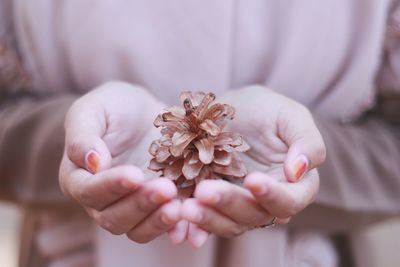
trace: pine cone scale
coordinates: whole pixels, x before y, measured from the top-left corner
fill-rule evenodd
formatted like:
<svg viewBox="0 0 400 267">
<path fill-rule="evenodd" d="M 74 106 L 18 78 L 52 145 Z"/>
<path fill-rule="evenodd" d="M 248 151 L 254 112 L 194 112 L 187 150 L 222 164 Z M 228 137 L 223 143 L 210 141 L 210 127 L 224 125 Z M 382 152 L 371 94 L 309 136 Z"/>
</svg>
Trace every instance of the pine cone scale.
<svg viewBox="0 0 400 267">
<path fill-rule="evenodd" d="M 173 181 L 178 179 L 182 174 L 183 161 L 184 160 L 180 159 L 178 160 L 177 160 L 170 165 L 167 166 L 164 170 L 164 175 L 167 179 L 168 178 Z"/>
<path fill-rule="evenodd" d="M 199 176 L 201 170 L 204 165 L 199 159 L 198 154 L 192 152 L 190 156 L 186 157 L 184 163 L 182 170 L 184 177 L 189 180 L 195 179 L 198 175 Z M 197 160 L 194 160 L 194 158 L 197 158 Z"/>
<path fill-rule="evenodd" d="M 230 165 L 232 161 L 232 154 L 225 151 L 216 151 L 214 155 L 214 163 L 221 165 L 226 166 Z"/>
<path fill-rule="evenodd" d="M 181 156 L 186 147 L 196 138 L 196 134 L 190 132 L 186 132 L 182 134 L 178 133 L 175 133 L 172 138 L 172 143 L 173 145 L 169 148 L 170 152 L 173 156 L 177 157 Z"/>
<path fill-rule="evenodd" d="M 249 147 L 240 134 L 231 132 L 222 132 L 226 123 L 234 117 L 235 109 L 227 104 L 211 104 L 215 99 L 215 95 L 211 93 L 206 94 L 202 92 L 181 92 L 180 98 L 184 107 L 174 106 L 166 109 L 164 113 L 157 116 L 154 122 L 155 127 L 160 127 L 162 136 L 160 139 L 156 140 L 150 145 L 149 152 L 153 157 L 148 168 L 154 171 L 160 171 L 162 176 L 174 181 L 178 188 L 185 189 L 186 194 L 192 191 L 188 188 L 194 189 L 195 185 L 206 179 L 242 179 L 247 173 L 247 169 L 237 153 L 247 151 Z"/>
<path fill-rule="evenodd" d="M 194 144 L 198 151 L 200 161 L 207 165 L 211 163 L 213 161 L 214 157 L 214 145 L 213 141 L 209 138 L 204 138 L 200 140 L 195 142 Z"/>
</svg>

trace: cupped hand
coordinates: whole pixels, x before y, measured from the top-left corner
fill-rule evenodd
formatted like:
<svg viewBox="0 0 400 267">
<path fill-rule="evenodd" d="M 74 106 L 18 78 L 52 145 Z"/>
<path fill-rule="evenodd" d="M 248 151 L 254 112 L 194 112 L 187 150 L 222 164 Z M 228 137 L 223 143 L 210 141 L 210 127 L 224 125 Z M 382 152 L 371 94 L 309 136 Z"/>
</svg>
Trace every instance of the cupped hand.
<svg viewBox="0 0 400 267">
<path fill-rule="evenodd" d="M 193 199 L 187 199 L 184 203 L 182 209 L 182 217 L 195 226 L 193 232 L 189 232 L 188 239 L 194 246 L 199 247 L 206 241 L 208 232 L 225 237 L 230 237 L 238 235 L 246 231 L 270 224 L 277 217 L 276 222 L 281 224 L 289 222 L 291 216 L 299 212 L 311 203 L 318 191 L 319 185 L 319 177 L 316 168 L 325 160 L 326 154 L 325 145 L 309 111 L 302 105 L 261 86 L 253 86 L 227 93 L 219 102 L 231 104 L 236 110 L 236 115 L 234 121 L 230 122 L 228 131 L 239 132 L 245 139 L 251 148 L 247 153 L 246 163 L 250 170 L 242 186 L 219 180 L 204 181 L 197 186 Z"/>
<path fill-rule="evenodd" d="M 182 228 L 182 223 L 177 224 L 180 220 L 181 201 L 176 200 L 177 190 L 174 184 L 169 180 L 164 178 L 146 179 L 143 171 L 147 166 L 150 156 L 148 152 L 148 146 L 154 138 L 157 133 L 152 124 L 153 120 L 164 106 L 142 88 L 119 82 L 109 82 L 83 96 L 75 102 L 67 113 L 65 125 L 66 135 L 65 150 L 61 165 L 59 178 L 61 187 L 65 195 L 69 196 L 83 206 L 91 217 L 102 227 L 114 234 L 125 234 L 132 240 L 142 243 L 147 242 L 168 231 L 173 230 L 172 239 L 176 242 L 183 240 L 186 234 L 186 230 Z"/>
</svg>

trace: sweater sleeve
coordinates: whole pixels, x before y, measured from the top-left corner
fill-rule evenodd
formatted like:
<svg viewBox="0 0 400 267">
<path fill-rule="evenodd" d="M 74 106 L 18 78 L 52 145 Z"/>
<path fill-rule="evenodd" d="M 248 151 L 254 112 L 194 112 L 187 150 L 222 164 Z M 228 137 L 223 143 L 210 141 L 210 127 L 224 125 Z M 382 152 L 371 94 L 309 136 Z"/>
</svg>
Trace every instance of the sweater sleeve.
<svg viewBox="0 0 400 267">
<path fill-rule="evenodd" d="M 396 215 L 400 213 L 400 124 L 387 118 L 396 117 L 400 120 L 400 112 L 395 114 L 385 115 L 375 113 L 370 115 L 357 124 L 345 125 L 316 118 L 316 122 L 326 143 L 328 155 L 326 162 L 319 169 L 321 184 L 320 191 L 316 198 L 315 203 L 294 218 L 294 225 L 305 227 L 313 227 L 337 231 L 343 231 L 358 227 Z M 396 105 L 400 108 L 400 97 Z"/>
<path fill-rule="evenodd" d="M 294 225 L 334 230 L 347 230 L 386 218 L 400 214 L 400 74 L 400 1 L 394 0 L 389 18 L 385 39 L 382 63 L 376 79 L 376 86 L 378 90 L 378 100 L 375 108 L 356 123 L 346 124 L 325 120 L 316 115 L 316 121 L 327 145 L 327 160 L 319 169 L 321 181 L 320 191 L 314 204 L 294 218 Z"/>
<path fill-rule="evenodd" d="M 28 204 L 65 202 L 58 186 L 58 170 L 63 148 L 64 136 L 63 127 L 64 115 L 75 98 L 71 95 L 43 96 L 29 92 L 32 87 L 23 60 L 20 56 L 18 44 L 16 40 L 13 15 L 13 0 L 0 0 L 0 7 L 0 198 Z"/>
<path fill-rule="evenodd" d="M 58 170 L 62 154 L 64 142 L 64 117 L 69 107 L 76 98 L 71 95 L 48 97 L 34 97 L 26 94 L 15 97 L 1 95 L 0 109 L 0 198 L 30 204 L 52 204 L 66 202 L 58 186 Z"/>
</svg>

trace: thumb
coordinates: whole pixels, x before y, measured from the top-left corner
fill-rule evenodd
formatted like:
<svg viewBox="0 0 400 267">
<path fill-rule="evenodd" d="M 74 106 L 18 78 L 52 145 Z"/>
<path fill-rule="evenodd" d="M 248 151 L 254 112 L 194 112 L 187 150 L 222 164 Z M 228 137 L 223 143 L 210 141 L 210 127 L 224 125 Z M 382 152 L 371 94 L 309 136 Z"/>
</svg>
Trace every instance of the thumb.
<svg viewBox="0 0 400 267">
<path fill-rule="evenodd" d="M 294 112 L 285 112 L 286 114 L 281 117 L 281 123 L 285 127 L 279 127 L 281 132 L 279 133 L 283 140 L 289 147 L 284 164 L 284 170 L 286 178 L 291 182 L 297 182 L 307 171 L 317 167 L 325 161 L 326 155 L 326 148 L 322 137 L 317 127 L 316 126 L 311 114 L 306 108 L 301 106 L 301 109 Z"/>
<path fill-rule="evenodd" d="M 73 104 L 68 113 L 66 118 L 65 127 L 66 133 L 65 148 L 67 156 L 74 164 L 91 172 L 92 173 L 96 173 L 101 170 L 108 169 L 111 163 L 111 154 L 106 144 L 101 137 L 105 134 L 107 126 L 105 113 L 100 105 L 94 105 L 84 97 Z"/>
<path fill-rule="evenodd" d="M 66 143 L 66 152 L 69 159 L 76 165 L 89 171 L 94 174 L 101 170 L 108 169 L 111 164 L 111 155 L 106 145 L 103 140 L 99 137 L 94 135 L 88 136 L 84 136 L 75 136 L 73 139 Z"/>
</svg>

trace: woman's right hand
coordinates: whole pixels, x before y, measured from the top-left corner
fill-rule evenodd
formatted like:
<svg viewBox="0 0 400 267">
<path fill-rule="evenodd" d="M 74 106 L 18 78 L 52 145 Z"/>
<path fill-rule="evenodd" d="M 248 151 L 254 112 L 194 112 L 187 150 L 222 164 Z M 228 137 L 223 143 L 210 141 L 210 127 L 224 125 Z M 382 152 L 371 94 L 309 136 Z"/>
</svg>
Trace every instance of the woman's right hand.
<svg viewBox="0 0 400 267">
<path fill-rule="evenodd" d="M 170 180 L 163 178 L 145 179 L 144 171 L 149 160 L 148 146 L 155 137 L 157 133 L 152 124 L 153 120 L 164 106 L 142 88 L 119 82 L 109 82 L 83 96 L 75 102 L 67 113 L 65 125 L 66 135 L 65 150 L 60 169 L 59 177 L 61 188 L 65 195 L 73 199 L 83 206 L 91 217 L 103 228 L 114 234 L 126 234 L 131 240 L 141 243 L 145 243 L 172 229 L 170 236 L 176 244 L 185 240 L 186 230 L 182 221 L 179 225 L 181 203 L 177 199 L 177 190 L 175 186 Z"/>
</svg>

